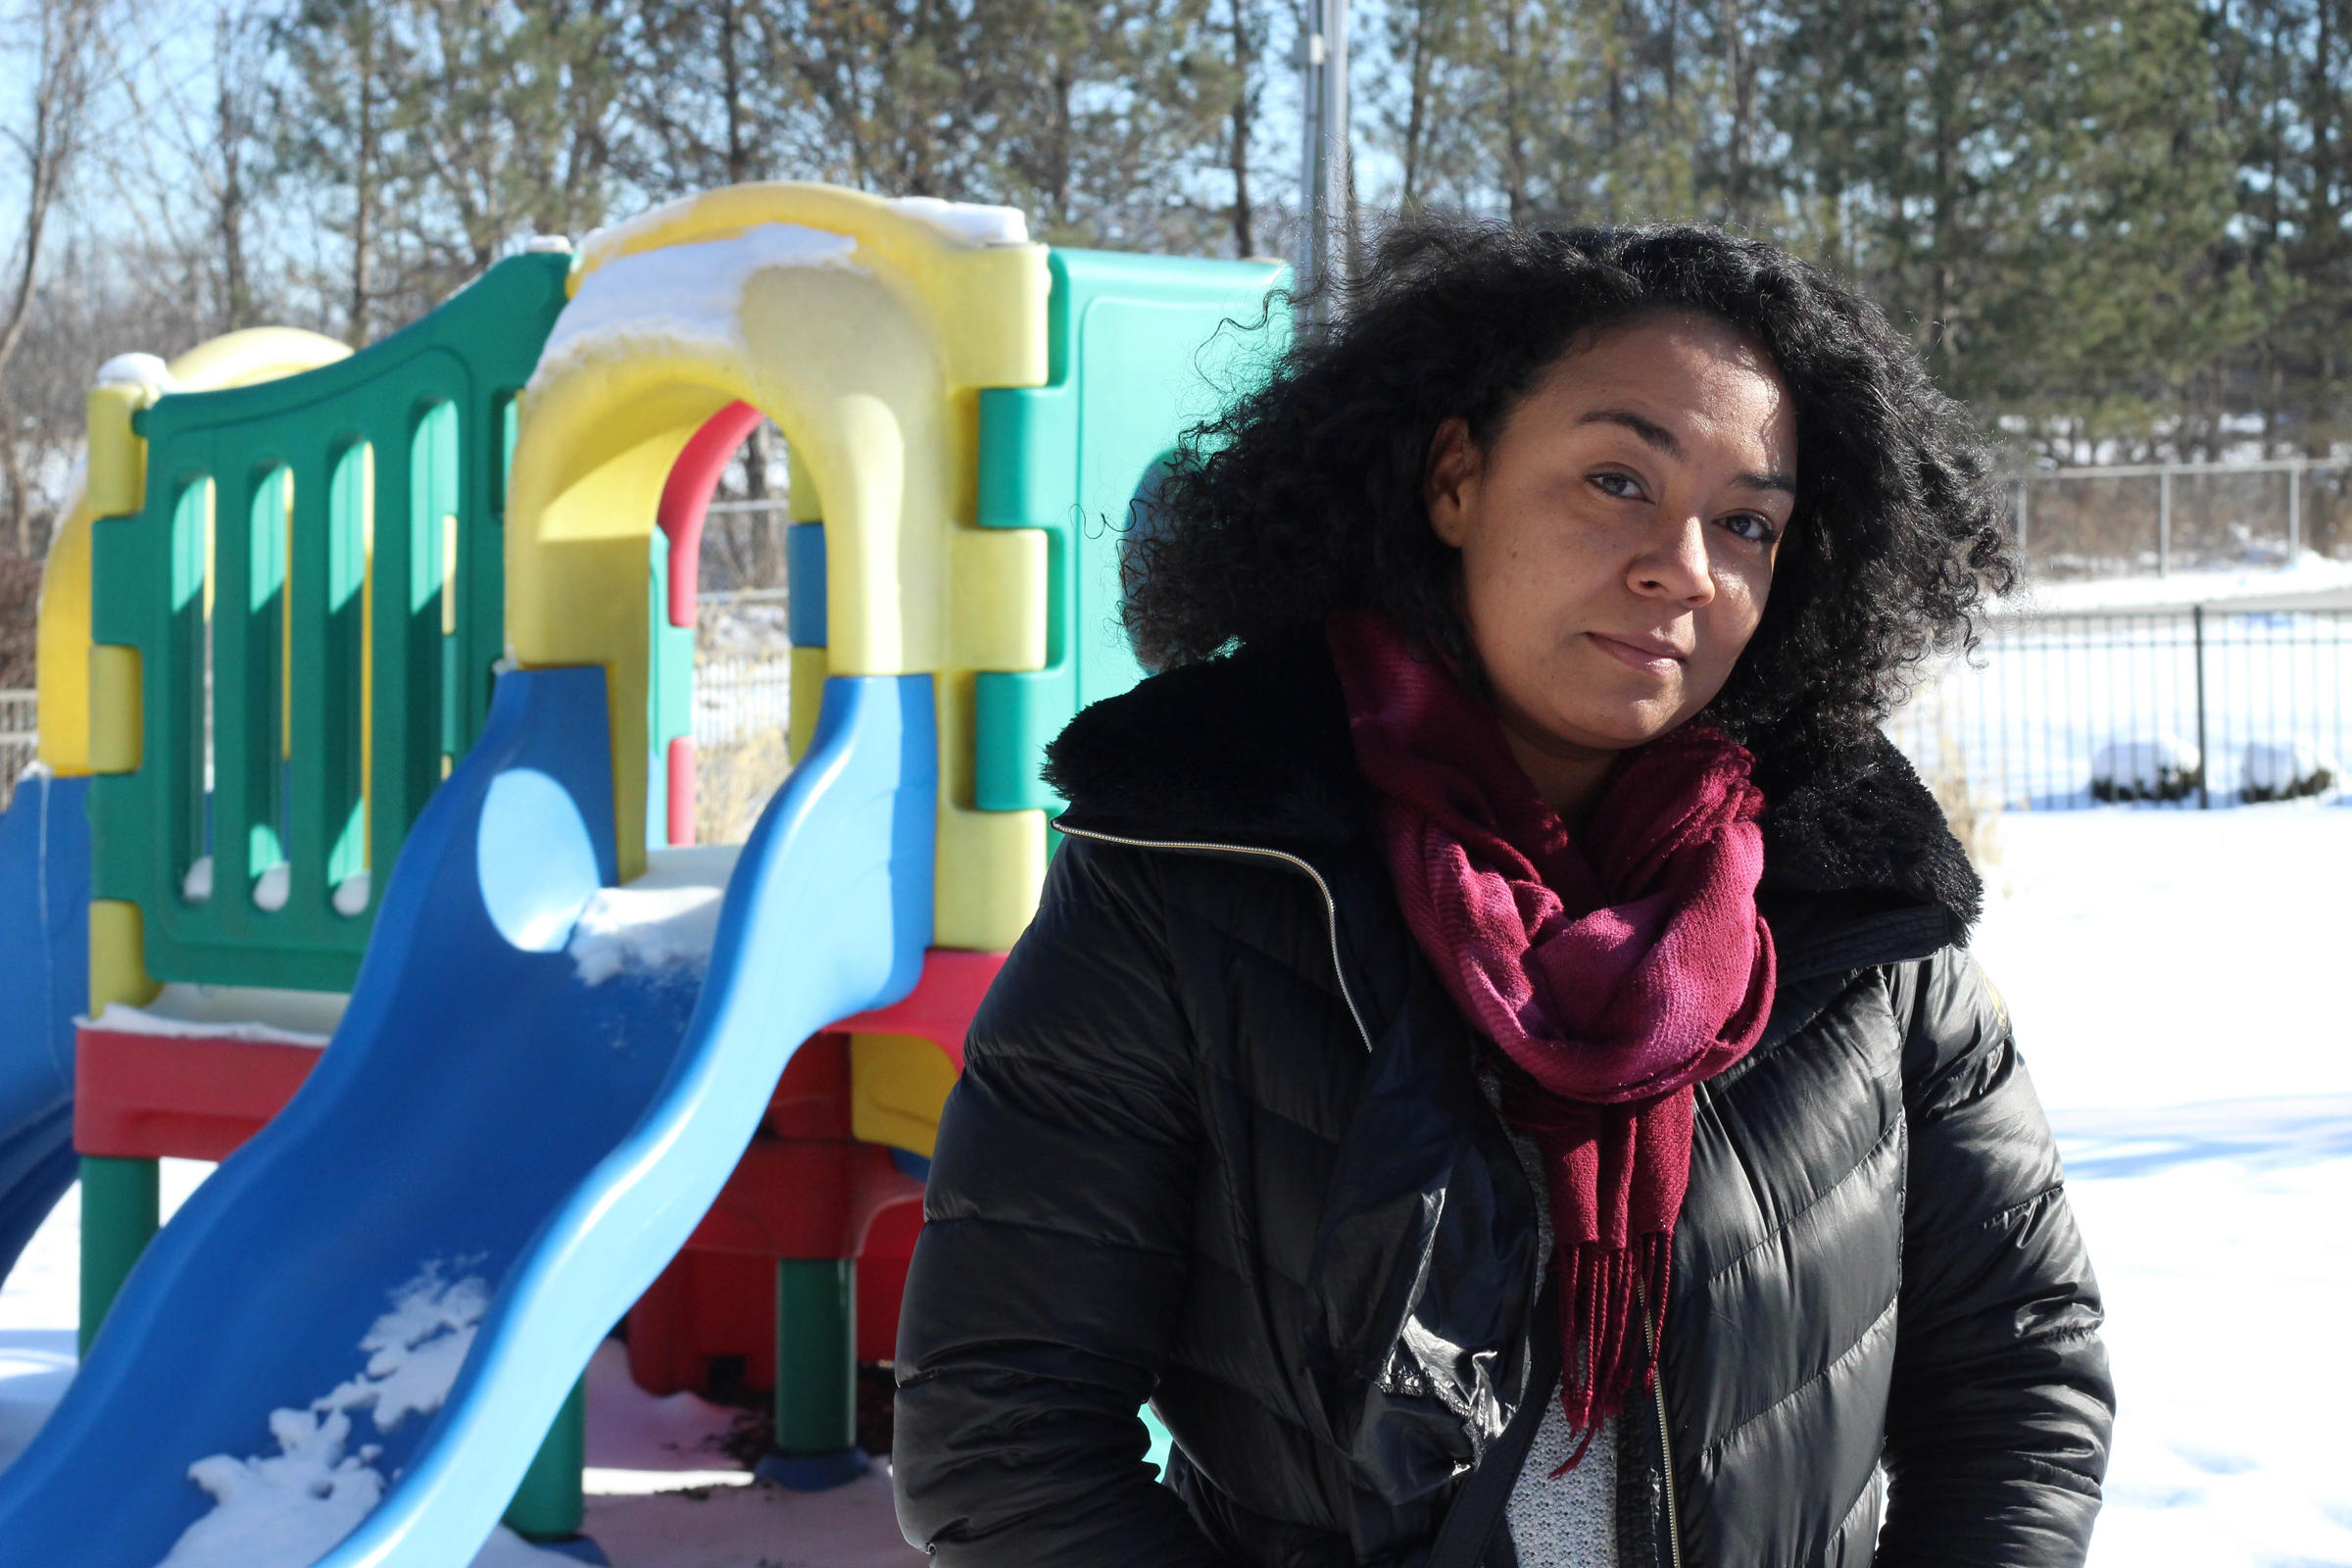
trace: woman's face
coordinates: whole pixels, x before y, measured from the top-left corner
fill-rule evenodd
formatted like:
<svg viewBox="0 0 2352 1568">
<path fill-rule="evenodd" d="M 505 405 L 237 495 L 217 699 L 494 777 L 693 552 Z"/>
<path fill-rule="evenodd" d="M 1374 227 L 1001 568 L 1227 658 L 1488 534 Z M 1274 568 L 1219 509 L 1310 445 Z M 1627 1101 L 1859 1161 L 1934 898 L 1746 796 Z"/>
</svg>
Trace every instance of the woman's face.
<svg viewBox="0 0 2352 1568">
<path fill-rule="evenodd" d="M 1582 343 L 1554 364 L 1484 452 L 1474 446 L 1461 419 L 1448 420 L 1433 442 L 1426 502 L 1435 531 L 1460 551 L 1467 624 L 1514 751 L 1541 786 L 1553 768 L 1604 767 L 1616 753 L 1658 737 L 1692 716 L 1721 690 L 1763 615 L 1778 545 L 1791 515 L 1798 460 L 1790 396 L 1760 343 L 1714 319 L 1677 313 L 1625 322 Z"/>
</svg>

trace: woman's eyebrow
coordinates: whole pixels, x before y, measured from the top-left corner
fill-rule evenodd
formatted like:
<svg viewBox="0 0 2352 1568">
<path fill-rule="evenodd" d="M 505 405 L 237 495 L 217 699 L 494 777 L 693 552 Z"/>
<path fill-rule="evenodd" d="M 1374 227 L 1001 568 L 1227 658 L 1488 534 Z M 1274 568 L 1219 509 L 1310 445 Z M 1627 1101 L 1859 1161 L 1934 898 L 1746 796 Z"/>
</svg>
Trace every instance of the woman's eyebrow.
<svg viewBox="0 0 2352 1568">
<path fill-rule="evenodd" d="M 1601 409 L 1586 412 L 1577 421 L 1579 425 L 1599 422 L 1617 424 L 1628 429 L 1644 443 L 1664 455 L 1679 460 L 1683 454 L 1681 443 L 1672 431 L 1648 417 L 1629 410 L 1617 409 Z"/>
<path fill-rule="evenodd" d="M 1598 422 L 1615 424 L 1630 430 L 1646 445 L 1666 456 L 1679 461 L 1683 456 L 1683 449 L 1678 437 L 1668 428 L 1635 411 L 1620 409 L 1600 409 L 1587 412 L 1575 421 L 1580 425 Z M 1794 478 L 1778 472 L 1748 472 L 1736 476 L 1733 483 L 1744 488 L 1787 493 L 1793 497 L 1796 491 Z"/>
</svg>

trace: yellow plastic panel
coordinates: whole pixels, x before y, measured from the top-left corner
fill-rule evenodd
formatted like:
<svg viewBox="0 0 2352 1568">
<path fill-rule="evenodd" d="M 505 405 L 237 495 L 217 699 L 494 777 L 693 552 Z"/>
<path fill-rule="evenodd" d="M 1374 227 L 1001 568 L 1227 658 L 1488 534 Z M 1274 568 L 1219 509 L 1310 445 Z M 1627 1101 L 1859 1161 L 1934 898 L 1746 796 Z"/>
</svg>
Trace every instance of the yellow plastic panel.
<svg viewBox="0 0 2352 1568">
<path fill-rule="evenodd" d="M 954 388 L 1042 385 L 1048 371 L 1047 308 L 1051 285 L 1042 245 L 985 245 L 952 234 L 883 198 L 839 187 L 804 182 L 766 182 L 726 187 L 676 201 L 588 237 L 574 266 L 570 287 L 617 258 L 673 246 L 733 237 L 765 223 L 793 223 L 857 237 L 858 260 L 904 280 L 915 293 L 921 313 L 940 329 L 946 377 Z"/>
<path fill-rule="evenodd" d="M 904 1149 L 927 1158 L 933 1155 L 944 1103 L 956 1079 L 956 1068 L 939 1047 L 923 1037 L 862 1033 L 851 1035 L 851 1096 L 853 1136 L 858 1141 Z"/>
<path fill-rule="evenodd" d="M 708 319 L 681 330 L 670 302 L 648 296 L 642 325 L 612 319 L 616 295 L 600 300 L 598 335 L 568 340 L 560 321 L 548 358 L 522 396 L 507 537 L 510 652 L 523 667 L 604 662 L 612 698 L 616 817 L 624 825 L 644 820 L 645 547 L 662 482 L 686 439 L 712 414 L 737 399 L 757 406 L 781 427 L 792 452 L 795 512 L 821 510 L 827 533 L 827 674 L 939 674 L 944 695 L 960 680 L 966 710 L 972 669 L 1041 667 L 1045 653 L 1044 540 L 1007 536 L 968 546 L 977 471 L 977 386 L 1039 383 L 1046 372 L 1045 306 L 1050 283 L 1043 246 L 979 246 L 862 194 L 800 185 L 737 187 L 670 206 L 589 243 L 574 273 L 574 286 L 625 255 L 731 240 L 761 224 L 788 223 L 851 234 L 858 244 L 844 265 L 762 264 L 743 280 L 731 332 Z M 943 834 L 940 942 L 1004 947 L 1001 913 L 962 915 Z M 940 738 L 948 801 L 970 799 L 969 724 Z M 795 654 L 795 746 L 804 748 L 821 684 Z M 956 865 L 1005 862 L 1031 868 L 1015 902 L 1032 905 L 1042 865 L 1042 826 L 1035 854 L 962 854 Z M 641 865 L 640 834 L 619 833 L 622 876 Z M 967 593 L 957 578 L 968 567 L 981 585 Z"/>
<path fill-rule="evenodd" d="M 136 648 L 121 645 L 90 645 L 87 650 L 87 768 L 92 773 L 122 773 L 135 771 L 141 762 L 142 741 L 141 656 Z"/>
<path fill-rule="evenodd" d="M 144 503 L 144 442 L 132 430 L 131 416 L 152 402 L 149 389 L 138 386 L 112 384 L 91 388 L 86 399 L 87 463 L 83 503 L 92 516 L 125 515 L 140 511 Z"/>
<path fill-rule="evenodd" d="M 348 357 L 352 351 L 346 344 L 317 332 L 287 327 L 255 327 L 227 333 L 208 341 L 173 360 L 168 368 L 177 390 L 211 390 L 251 385 L 313 369 Z"/>
<path fill-rule="evenodd" d="M 662 485 L 683 445 L 709 416 L 753 388 L 728 384 L 703 362 L 651 353 L 613 365 L 598 364 L 524 393 L 514 464 L 506 543 L 508 654 L 522 667 L 606 666 L 611 716 L 619 877 L 626 882 L 643 872 L 644 855 L 646 806 L 649 538 Z"/>
<path fill-rule="evenodd" d="M 826 652 L 823 648 L 793 647 L 789 652 L 789 682 L 788 756 L 796 761 L 805 755 L 813 738 L 821 707 L 823 683 L 827 672 Z"/>
<path fill-rule="evenodd" d="M 943 806 L 939 816 L 936 857 L 935 942 L 939 947 L 999 952 L 1011 948 L 1035 915 L 1047 864 L 1047 820 L 1043 810 L 983 811 L 960 806 Z"/>
<path fill-rule="evenodd" d="M 38 695 L 38 758 L 59 776 L 76 776 L 89 773 L 89 698 L 91 600 L 91 514 L 85 507 L 75 510 L 53 538 L 39 591 L 36 643 L 36 684 Z"/>
<path fill-rule="evenodd" d="M 794 523 L 818 522 L 823 517 L 822 503 L 813 478 L 803 462 L 796 457 L 788 457 L 787 475 L 787 502 L 789 520 Z"/>
<path fill-rule="evenodd" d="M 154 1000 L 162 988 L 145 970 L 143 956 L 143 918 L 136 903 L 95 899 L 88 906 L 89 936 L 89 1011 L 94 1017 L 113 1002 L 141 1006 Z"/>
<path fill-rule="evenodd" d="M 951 535 L 954 634 L 953 662 L 957 667 L 994 671 L 1035 670 L 1044 667 L 1048 652 L 1048 592 L 1049 537 L 1043 529 L 957 529 Z"/>
<path fill-rule="evenodd" d="M 765 377 L 769 408 L 823 497 L 827 566 L 826 641 L 833 674 L 901 674 L 940 668 L 948 660 L 949 540 L 958 491 L 976 466 L 976 429 L 956 426 L 941 391 L 946 368 L 935 333 L 883 279 L 840 269 L 778 269 L 756 276 L 745 290 L 743 323 L 758 364 L 783 372 Z"/>
</svg>

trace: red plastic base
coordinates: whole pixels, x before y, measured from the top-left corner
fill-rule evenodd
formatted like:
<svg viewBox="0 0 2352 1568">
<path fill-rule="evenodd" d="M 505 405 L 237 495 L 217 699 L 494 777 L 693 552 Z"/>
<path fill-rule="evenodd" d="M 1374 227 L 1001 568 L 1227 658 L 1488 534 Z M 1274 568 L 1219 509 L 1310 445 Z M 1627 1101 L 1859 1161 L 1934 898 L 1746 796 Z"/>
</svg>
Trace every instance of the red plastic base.
<svg viewBox="0 0 2352 1568">
<path fill-rule="evenodd" d="M 217 1161 L 227 1156 L 280 1109 L 305 1080 L 321 1053 L 316 1049 L 291 1044 L 119 1032 L 86 1026 L 77 1028 L 74 1144 L 80 1154 L 119 1158 L 179 1157 Z"/>
</svg>

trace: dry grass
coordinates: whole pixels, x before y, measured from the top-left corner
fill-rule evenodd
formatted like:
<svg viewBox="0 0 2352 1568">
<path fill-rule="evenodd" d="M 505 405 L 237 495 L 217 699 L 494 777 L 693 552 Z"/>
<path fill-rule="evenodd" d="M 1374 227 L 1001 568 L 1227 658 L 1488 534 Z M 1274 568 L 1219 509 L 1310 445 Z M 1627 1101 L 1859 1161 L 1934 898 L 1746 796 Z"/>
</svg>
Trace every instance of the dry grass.
<svg viewBox="0 0 2352 1568">
<path fill-rule="evenodd" d="M 0 690 L 30 689 L 34 684 L 35 629 L 38 594 L 43 569 L 39 564 L 0 554 Z"/>
<path fill-rule="evenodd" d="M 1990 882 L 2000 859 L 1999 808 L 1983 800 L 1969 782 L 1965 753 L 1951 727 L 1944 725 L 1939 732 L 1937 766 L 1930 786 L 1954 835 L 1981 875 Z"/>
<path fill-rule="evenodd" d="M 698 842 L 709 844 L 740 843 L 748 836 L 765 804 L 789 771 L 785 733 L 778 728 L 760 732 L 741 742 L 697 752 L 696 832 Z"/>
</svg>

